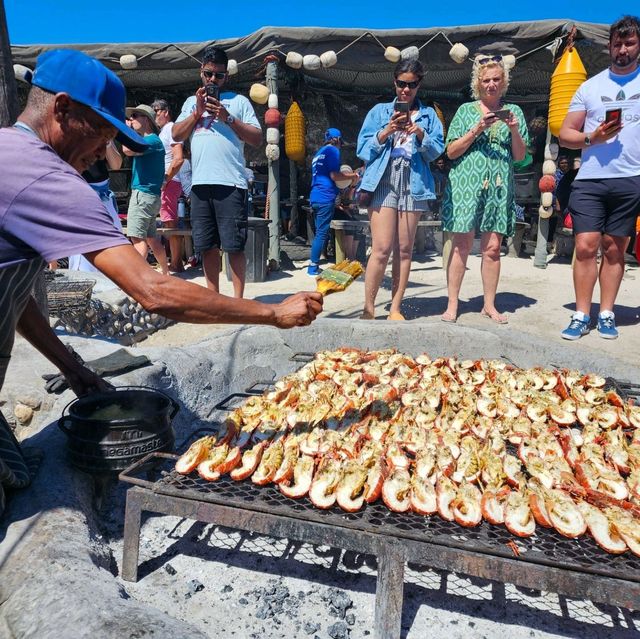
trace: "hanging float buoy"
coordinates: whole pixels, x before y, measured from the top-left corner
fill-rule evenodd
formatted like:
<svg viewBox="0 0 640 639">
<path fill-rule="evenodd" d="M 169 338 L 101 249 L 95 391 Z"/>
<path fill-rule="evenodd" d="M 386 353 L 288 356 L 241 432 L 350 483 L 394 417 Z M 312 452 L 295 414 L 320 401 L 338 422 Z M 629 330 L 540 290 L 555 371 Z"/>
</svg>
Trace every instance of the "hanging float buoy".
<svg viewBox="0 0 640 639">
<path fill-rule="evenodd" d="M 285 140 L 285 152 L 288 158 L 296 162 L 303 163 L 305 156 L 305 123 L 304 116 L 297 102 L 294 101 L 289 109 L 285 118 L 284 126 Z"/>
<path fill-rule="evenodd" d="M 570 102 L 577 89 L 587 78 L 587 73 L 575 47 L 568 45 L 552 75 L 551 81 L 548 124 L 551 132 L 554 136 L 558 136 L 563 121 L 568 111 Z"/>
</svg>

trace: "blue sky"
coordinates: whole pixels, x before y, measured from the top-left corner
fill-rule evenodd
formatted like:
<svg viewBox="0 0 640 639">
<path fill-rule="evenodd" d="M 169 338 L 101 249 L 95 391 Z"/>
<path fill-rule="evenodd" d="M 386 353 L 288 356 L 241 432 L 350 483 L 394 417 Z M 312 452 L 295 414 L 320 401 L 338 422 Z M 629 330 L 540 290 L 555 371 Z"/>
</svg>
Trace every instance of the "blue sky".
<svg viewBox="0 0 640 639">
<path fill-rule="evenodd" d="M 286 0 L 217 0 L 213 2 L 174 1 L 108 0 L 4 0 L 11 44 L 47 44 L 117 42 L 184 42 L 244 36 L 264 26 L 302 26 L 351 27 L 375 29 L 394 28 L 421 28 L 553 18 L 564 18 L 592 22 L 610 23 L 631 9 L 628 4 L 621 10 L 602 0 L 584 0 L 580 2 L 536 2 L 529 0 L 512 2 L 479 0 L 421 0 L 340 0 L 300 0 L 293 2 Z"/>
</svg>

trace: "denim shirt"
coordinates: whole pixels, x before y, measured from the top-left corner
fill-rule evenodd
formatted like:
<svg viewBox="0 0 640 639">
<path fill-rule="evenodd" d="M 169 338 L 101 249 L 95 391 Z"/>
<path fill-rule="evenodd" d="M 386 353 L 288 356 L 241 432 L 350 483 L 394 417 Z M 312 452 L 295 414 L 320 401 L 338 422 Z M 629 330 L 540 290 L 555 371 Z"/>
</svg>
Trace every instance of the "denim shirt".
<svg viewBox="0 0 640 639">
<path fill-rule="evenodd" d="M 421 144 L 414 135 L 414 145 L 410 163 L 410 191 L 413 198 L 419 200 L 427 200 L 436 199 L 434 181 L 428 163 L 444 153 L 443 127 L 434 109 L 418 102 L 419 112 L 415 123 L 426 131 Z M 389 136 L 384 144 L 379 144 L 377 133 L 386 126 L 394 112 L 395 100 L 388 103 L 380 103 L 373 107 L 366 116 L 358 137 L 357 156 L 367 164 L 360 189 L 367 191 L 375 191 L 389 162 L 393 145 L 393 136 Z"/>
</svg>

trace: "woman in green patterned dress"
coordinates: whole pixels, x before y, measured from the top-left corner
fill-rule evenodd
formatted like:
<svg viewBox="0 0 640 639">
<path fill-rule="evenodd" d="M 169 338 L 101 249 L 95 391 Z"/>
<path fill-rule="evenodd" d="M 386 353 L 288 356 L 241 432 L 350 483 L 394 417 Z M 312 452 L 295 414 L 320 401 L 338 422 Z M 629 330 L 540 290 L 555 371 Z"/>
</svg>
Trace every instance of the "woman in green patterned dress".
<svg viewBox="0 0 640 639">
<path fill-rule="evenodd" d="M 528 139 L 525 119 L 519 106 L 502 102 L 509 83 L 509 71 L 505 67 L 501 56 L 479 56 L 474 61 L 471 82 L 472 94 L 476 101 L 463 104 L 457 111 L 450 125 L 446 142 L 446 152 L 452 164 L 444 194 L 441 215 L 443 230 L 453 233 L 452 246 L 447 266 L 448 306 L 441 319 L 447 322 L 456 322 L 458 313 L 458 297 L 476 230 L 481 231 L 481 272 L 485 302 L 481 314 L 497 323 L 507 323 L 507 318 L 495 308 L 495 298 L 500 272 L 500 250 L 503 236 L 512 236 L 515 228 L 515 208 L 513 162 L 524 159 Z"/>
</svg>

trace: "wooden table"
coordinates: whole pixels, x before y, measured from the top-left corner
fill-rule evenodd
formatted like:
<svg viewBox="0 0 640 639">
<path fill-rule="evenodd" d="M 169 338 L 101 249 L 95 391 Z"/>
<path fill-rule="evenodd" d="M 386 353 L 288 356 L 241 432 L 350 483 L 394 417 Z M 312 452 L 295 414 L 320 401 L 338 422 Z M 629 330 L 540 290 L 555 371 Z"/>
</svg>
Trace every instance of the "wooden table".
<svg viewBox="0 0 640 639">
<path fill-rule="evenodd" d="M 192 232 L 192 228 L 169 228 L 161 227 L 156 229 L 156 234 L 161 237 L 165 237 L 180 236 L 184 237 L 184 256 L 186 260 L 193 255 Z M 123 227 L 122 232 L 127 236 L 127 227 Z"/>
<path fill-rule="evenodd" d="M 370 234 L 370 226 L 368 218 L 359 220 L 355 219 L 353 220 L 333 220 L 329 226 L 335 231 L 335 236 L 336 256 L 335 254 L 336 263 L 343 261 L 345 259 L 344 240 L 346 231 L 364 231 L 365 234 Z M 441 228 L 441 222 L 432 220 L 422 220 L 418 222 L 418 227 L 429 227 L 436 230 Z"/>
</svg>

